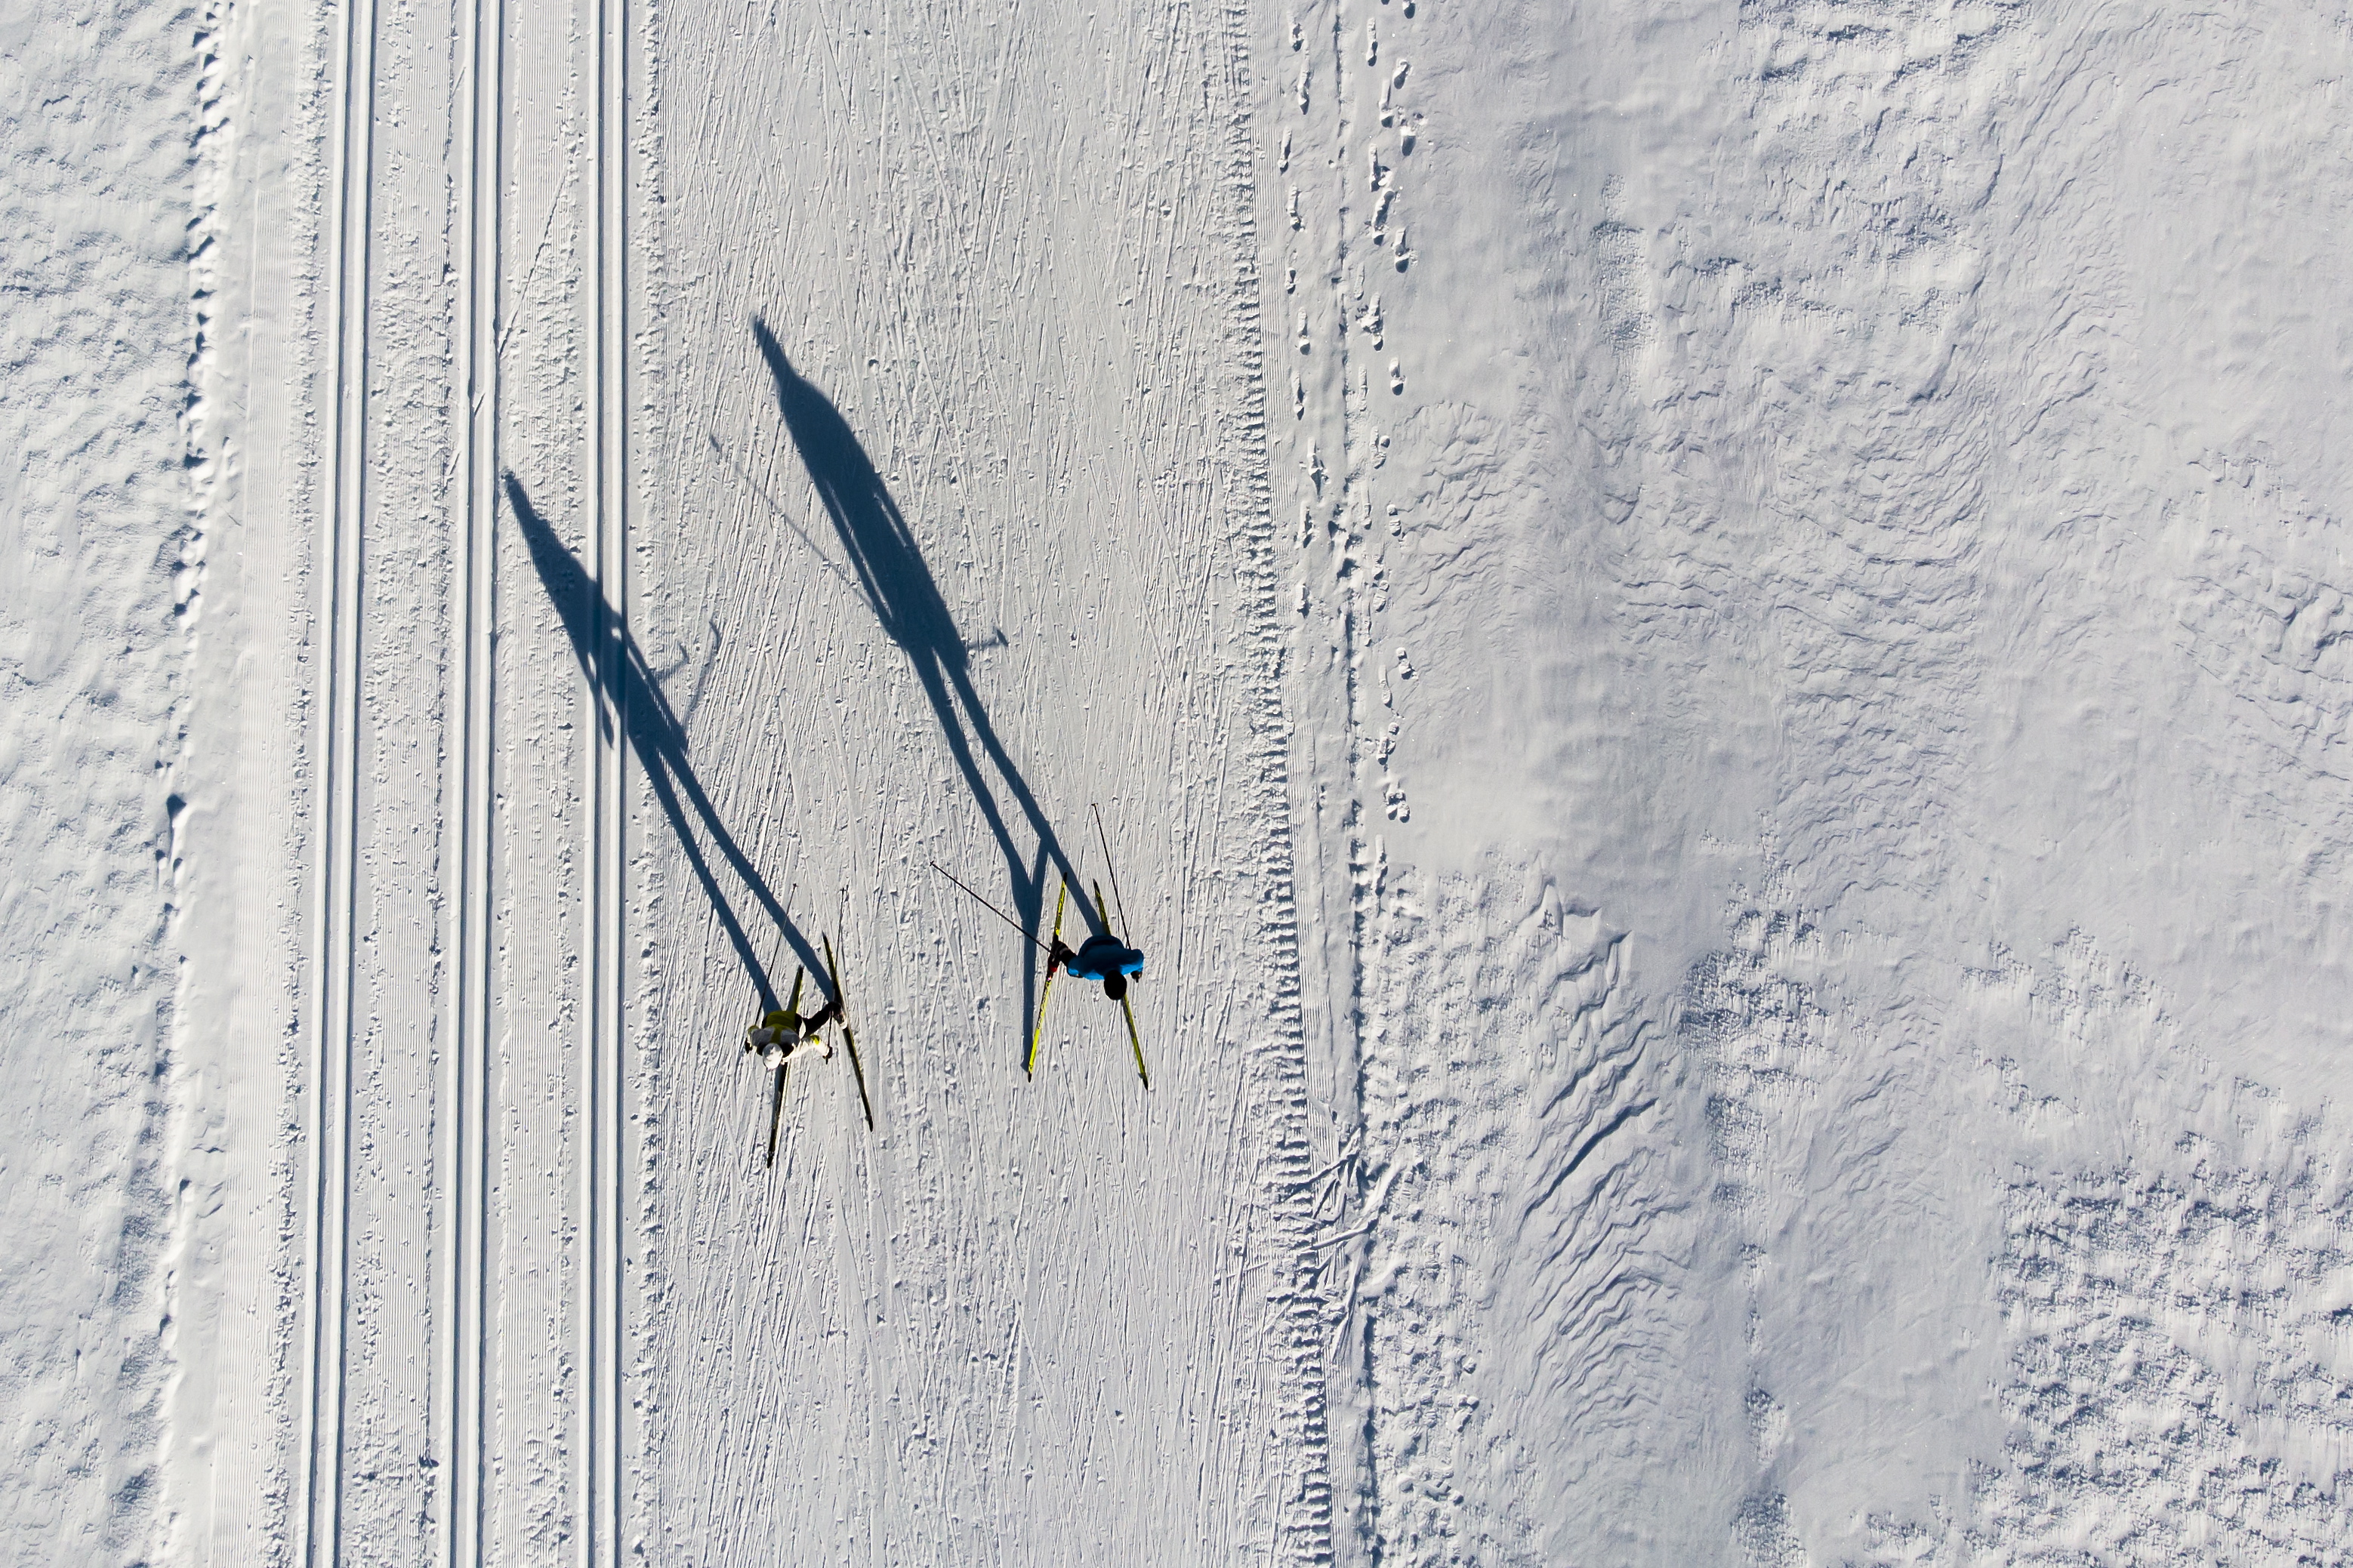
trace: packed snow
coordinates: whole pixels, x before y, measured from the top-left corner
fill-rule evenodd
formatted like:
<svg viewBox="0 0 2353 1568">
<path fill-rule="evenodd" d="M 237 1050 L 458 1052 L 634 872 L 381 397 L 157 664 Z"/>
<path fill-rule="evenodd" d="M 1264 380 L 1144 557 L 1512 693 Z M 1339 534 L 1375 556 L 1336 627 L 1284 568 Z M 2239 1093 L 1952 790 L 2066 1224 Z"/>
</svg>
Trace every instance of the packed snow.
<svg viewBox="0 0 2353 1568">
<path fill-rule="evenodd" d="M 351 1563 L 2321 1564 L 2353 1562 L 2353 276 L 2339 265 L 2353 10 L 1830 0 L 1601 7 L 1511 0 L 846 5 L 95 0 L 0 18 L 0 1012 L 13 1104 L 0 1142 L 0 1417 L 13 1436 L 0 1531 L 12 1562 Z M 855 1031 L 778 1072 L 743 1036 L 799 978 Z M 1107 926 L 1146 953 L 1133 1015 L 1045 961 L 1057 910 L 1071 944 Z"/>
</svg>

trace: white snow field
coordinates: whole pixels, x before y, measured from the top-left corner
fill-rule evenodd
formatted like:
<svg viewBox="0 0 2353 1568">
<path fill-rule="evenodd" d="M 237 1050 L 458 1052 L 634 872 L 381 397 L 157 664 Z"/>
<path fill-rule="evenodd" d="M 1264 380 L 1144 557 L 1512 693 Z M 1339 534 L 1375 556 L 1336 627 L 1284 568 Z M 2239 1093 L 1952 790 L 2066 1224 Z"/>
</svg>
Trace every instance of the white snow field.
<svg viewBox="0 0 2353 1568">
<path fill-rule="evenodd" d="M 2340 0 L 2254 5 L 1297 0 L 723 4 L 711 0 L 46 0 L 0 16 L 1 1047 L 8 1104 L 0 1146 L 0 1556 L 22 1563 L 324 1564 L 2333 1564 L 2353 1559 L 2353 277 L 2352 13 Z M 1025 1075 L 1045 963 L 934 862 L 1026 925 L 1083 933 L 1095 885 L 1149 961 L 1133 997 L 1149 1083 L 1099 990 L 1060 981 Z M 832 947 L 859 1048 L 797 1062 L 778 1088 L 741 1032 Z"/>
</svg>

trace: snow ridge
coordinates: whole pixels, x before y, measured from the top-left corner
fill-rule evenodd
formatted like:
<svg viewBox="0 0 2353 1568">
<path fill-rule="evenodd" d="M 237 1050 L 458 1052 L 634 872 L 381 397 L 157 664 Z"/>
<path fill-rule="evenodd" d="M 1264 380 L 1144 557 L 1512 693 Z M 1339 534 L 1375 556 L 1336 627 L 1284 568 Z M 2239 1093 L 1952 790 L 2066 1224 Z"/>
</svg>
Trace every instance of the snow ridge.
<svg viewBox="0 0 2353 1568">
<path fill-rule="evenodd" d="M 231 47 L 237 39 L 235 0 L 205 0 L 194 35 L 196 107 L 189 153 L 193 181 L 187 268 L 188 347 L 181 426 L 187 491 L 174 575 L 174 612 L 181 637 L 183 668 L 192 670 L 197 648 L 210 520 L 232 461 L 229 438 L 214 414 L 220 389 L 216 318 L 220 264 L 227 239 L 221 210 L 232 195 L 235 163 Z M 160 1156 L 161 1179 L 175 1197 L 165 1235 L 160 1308 L 163 1352 L 172 1367 L 164 1394 L 160 1456 L 168 1472 L 180 1435 L 177 1408 L 187 1369 L 179 1364 L 180 1328 L 192 1315 L 186 1290 L 200 1215 L 217 1199 L 196 1143 L 201 1136 L 194 1086 L 166 1080 L 167 1117 Z M 165 941 L 177 950 L 176 984 L 168 1032 L 168 1058 L 185 1054 L 182 1034 L 193 973 L 180 930 L 186 915 L 184 773 L 193 750 L 195 693 L 192 683 L 182 683 L 174 704 L 163 773 L 169 827 L 163 864 Z M 166 1558 L 187 1551 L 185 1524 L 167 1496 L 157 1521 L 156 1551 Z"/>
<path fill-rule="evenodd" d="M 1568 907 L 1541 876 L 1496 868 L 1482 879 L 1385 873 L 1368 955 L 1362 1128 L 1328 1191 L 1335 1231 L 1326 1270 L 1336 1362 L 1357 1373 L 1367 1393 L 1367 1545 L 1384 1563 L 1556 1562 L 1598 1516 L 1642 1517 L 1646 1487 L 1639 1458 L 1663 1422 L 1683 1416 L 1665 1371 L 1683 1356 L 1693 1310 L 1685 1289 L 1698 1229 L 1662 1126 L 1662 1036 L 1641 1017 L 1620 934 Z M 1558 1500 L 1574 1494 L 1581 1520 L 1563 1516 Z"/>
<path fill-rule="evenodd" d="M 170 1394 L 174 1226 L 176 953 L 184 806 L 175 794 L 188 715 L 185 552 L 191 534 L 191 313 L 203 174 L 192 131 L 208 92 L 184 13 L 103 3 L 71 17 L 22 11 L 0 21 L 0 90 L 11 160 L 0 207 L 0 816 L 12 833 L 8 876 L 0 891 L 0 1068 L 11 1087 L 11 1128 L 0 1166 L 0 1205 L 9 1216 L 9 1268 L 0 1275 L 0 1420 L 19 1436 L 0 1503 L 14 1559 L 136 1561 L 155 1550 L 161 1530 L 158 1458 Z"/>
<path fill-rule="evenodd" d="M 1268 1138 L 1257 1177 L 1260 1202 L 1271 1216 L 1269 1292 L 1265 1307 L 1271 1329 L 1286 1342 L 1290 1378 L 1266 1440 L 1280 1458 L 1265 1468 L 1278 1479 L 1270 1507 L 1275 1562 L 1322 1565 L 1332 1561 L 1332 1498 L 1324 1352 L 1324 1309 L 1321 1295 L 1298 926 L 1293 839 L 1287 808 L 1293 734 L 1283 695 L 1288 628 L 1282 624 L 1267 426 L 1262 295 L 1257 222 L 1257 129 L 1251 97 L 1257 14 L 1248 5 L 1231 5 L 1225 11 L 1226 92 L 1235 108 L 1226 123 L 1228 216 L 1234 263 L 1228 331 L 1237 411 L 1221 445 L 1245 479 L 1232 489 L 1229 531 L 1245 571 L 1244 595 L 1255 658 L 1249 687 L 1257 713 L 1245 759 L 1256 799 L 1251 812 L 1269 836 L 1260 856 L 1259 920 L 1271 990 L 1252 1010 L 1265 1018 L 1270 1036 L 1246 1047 L 1253 1081 L 1248 1098 L 1269 1110 Z"/>
</svg>

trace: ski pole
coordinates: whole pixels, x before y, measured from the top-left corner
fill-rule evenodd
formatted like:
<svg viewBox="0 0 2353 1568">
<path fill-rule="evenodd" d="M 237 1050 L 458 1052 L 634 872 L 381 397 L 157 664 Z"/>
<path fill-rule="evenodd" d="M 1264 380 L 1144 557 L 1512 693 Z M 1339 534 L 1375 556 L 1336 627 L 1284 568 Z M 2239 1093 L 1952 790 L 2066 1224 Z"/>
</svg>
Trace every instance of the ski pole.
<svg viewBox="0 0 2353 1568">
<path fill-rule="evenodd" d="M 1051 950 L 1026 928 L 965 884 L 952 873 L 934 861 L 929 863 L 932 868 L 947 879 L 980 904 L 1023 935 L 1029 941 L 1051 956 Z"/>
<path fill-rule="evenodd" d="M 1091 805 L 1098 829 L 1099 841 L 1105 856 L 1106 867 L 1113 882 L 1114 900 L 1119 910 L 1124 941 L 1132 945 L 1134 940 L 1134 931 L 1124 913 L 1124 900 L 1117 879 L 1115 867 L 1113 861 L 1101 817 L 1099 805 Z"/>
</svg>

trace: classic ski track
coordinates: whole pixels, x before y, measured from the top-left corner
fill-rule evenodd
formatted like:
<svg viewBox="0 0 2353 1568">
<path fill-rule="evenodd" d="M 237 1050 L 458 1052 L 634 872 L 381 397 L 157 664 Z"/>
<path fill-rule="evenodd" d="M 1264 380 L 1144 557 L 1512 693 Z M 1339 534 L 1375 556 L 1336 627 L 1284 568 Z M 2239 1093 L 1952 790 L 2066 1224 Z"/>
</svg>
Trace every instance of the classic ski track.
<svg viewBox="0 0 2353 1568">
<path fill-rule="evenodd" d="M 618 1563 L 618 1429 L 621 1260 L 619 1256 L 622 963 L 627 583 L 625 384 L 626 6 L 623 0 L 598 0 L 592 76 L 595 86 L 593 166 L 596 216 L 588 398 L 593 435 L 588 457 L 593 533 L 591 572 L 596 589 L 595 734 L 589 765 L 590 879 L 586 965 L 587 1016 L 583 1214 L 586 1249 L 582 1325 L 583 1422 L 580 1552 L 584 1568 Z"/>
<path fill-rule="evenodd" d="M 500 166 L 503 120 L 503 7 L 501 0 L 473 0 L 467 11 L 457 289 L 462 315 L 459 345 L 462 410 L 458 434 L 463 510 L 452 621 L 458 776 L 446 797 L 446 841 L 458 847 L 459 893 L 452 916 L 451 1019 L 440 1193 L 448 1259 L 441 1270 L 438 1447 L 442 1458 L 440 1560 L 448 1568 L 474 1568 L 482 1559 L 489 1144 L 490 984 L 491 973 L 491 828 L 497 463 L 499 294 L 501 279 Z"/>
<path fill-rule="evenodd" d="M 325 693 L 318 741 L 316 872 L 311 942 L 314 969 L 309 1075 L 311 1180 L 299 1489 L 296 1562 L 305 1566 L 340 1559 L 349 1247 L 351 1071 L 356 870 L 359 626 L 366 405 L 367 308 L 372 220 L 375 0 L 345 0 L 337 67 L 328 351 L 335 406 L 326 457 L 319 681 Z"/>
</svg>

